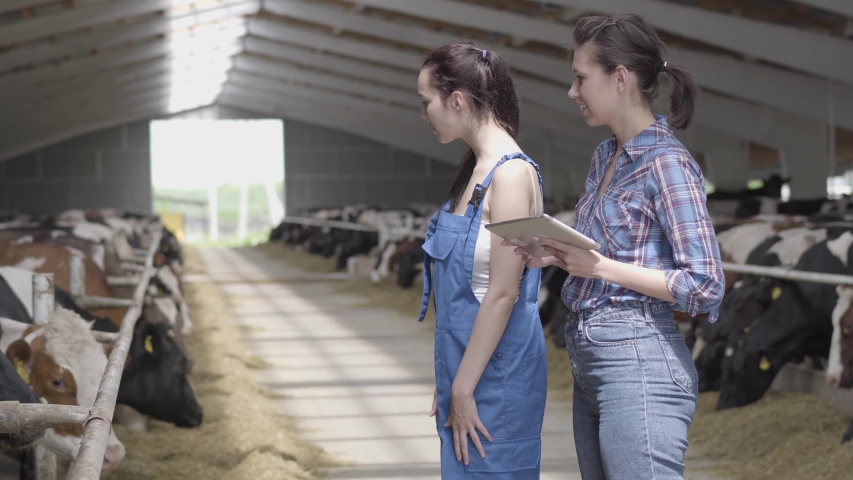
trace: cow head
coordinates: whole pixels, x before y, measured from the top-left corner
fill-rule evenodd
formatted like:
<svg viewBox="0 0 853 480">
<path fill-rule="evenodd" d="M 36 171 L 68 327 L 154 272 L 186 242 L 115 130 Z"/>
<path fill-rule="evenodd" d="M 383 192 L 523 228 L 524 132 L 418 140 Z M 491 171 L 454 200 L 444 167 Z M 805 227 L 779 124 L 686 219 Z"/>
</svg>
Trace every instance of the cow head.
<svg viewBox="0 0 853 480">
<path fill-rule="evenodd" d="M 808 325 L 809 313 L 806 304 L 802 301 L 795 285 L 789 282 L 782 282 L 771 291 L 772 304 L 746 328 L 728 338 L 722 364 L 722 374 L 718 410 L 743 406 L 759 400 L 769 388 L 778 372 L 795 354 L 796 348 L 787 343 L 790 338 L 796 337 L 799 329 Z"/>
<path fill-rule="evenodd" d="M 49 402 L 55 404 L 93 406 L 107 362 L 105 348 L 91 337 L 89 324 L 72 311 L 59 308 L 50 316 L 47 326 L 36 327 L 24 337 L 11 343 L 7 349 L 6 355 L 13 364 L 20 362 L 34 392 Z M 69 461 L 77 457 L 84 428 L 79 424 L 74 424 L 47 429 L 44 438 L 44 445 L 59 457 Z M 109 473 L 117 468 L 125 455 L 125 448 L 111 431 L 103 461 L 102 472 Z"/>
<path fill-rule="evenodd" d="M 186 375 L 188 363 L 187 358 L 176 343 L 176 335 L 174 327 L 166 323 L 149 323 L 141 319 L 134 334 L 129 353 L 130 359 L 121 380 L 118 402 L 129 406 L 143 414 L 187 429 L 201 425 L 203 414 L 202 408 L 198 403 Z"/>
<path fill-rule="evenodd" d="M 753 321 L 766 311 L 774 297 L 781 294 L 781 282 L 767 278 L 748 277 L 737 282 L 735 288 L 725 296 L 721 305 L 718 320 L 713 323 L 703 320 L 697 329 L 701 334 L 701 340 L 694 345 L 693 356 L 699 376 L 699 392 L 718 390 L 721 384 L 722 369 L 721 365 L 725 363 L 727 348 L 737 345 L 739 340 L 749 332 Z"/>
</svg>

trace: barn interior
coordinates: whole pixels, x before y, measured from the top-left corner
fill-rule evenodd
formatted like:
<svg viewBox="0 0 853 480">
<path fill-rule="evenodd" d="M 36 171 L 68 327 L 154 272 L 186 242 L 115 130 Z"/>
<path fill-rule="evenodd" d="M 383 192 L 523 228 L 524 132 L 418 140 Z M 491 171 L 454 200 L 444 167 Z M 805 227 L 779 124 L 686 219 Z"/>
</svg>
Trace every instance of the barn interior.
<svg viewBox="0 0 853 480">
<path fill-rule="evenodd" d="M 701 89 L 691 127 L 673 132 L 698 163 L 707 185 L 707 207 L 718 233 L 727 274 L 820 284 L 823 306 L 802 316 L 814 322 L 793 332 L 798 348 L 768 362 L 774 377 L 758 400 L 720 410 L 720 378 L 702 363 L 712 344 L 720 355 L 750 329 L 714 339 L 698 319 L 681 324 L 700 376 L 699 403 L 686 460 L 688 479 L 850 479 L 853 472 L 853 424 L 853 325 L 847 316 L 853 272 L 844 249 L 843 267 L 810 267 L 818 280 L 792 279 L 810 248 L 850 247 L 853 219 L 846 210 L 853 191 L 853 1 L 841 0 L 0 0 L 0 266 L 47 272 L 51 261 L 37 265 L 14 252 L 38 229 L 97 223 L 128 237 L 140 266 L 131 267 L 118 252 L 117 272 L 144 282 L 147 245 L 173 236 L 182 255 L 172 271 L 181 285 L 173 290 L 178 316 L 189 311 L 195 328 L 184 340 L 193 363 L 186 375 L 206 413 L 202 426 L 184 429 L 149 414 L 144 429 L 112 419 L 124 448 L 120 464 L 81 478 L 329 478 L 440 479 L 438 438 L 427 412 L 433 391 L 433 323 L 416 324 L 422 285 L 423 237 L 429 218 L 446 198 L 464 150 L 461 140 L 441 145 L 421 118 L 416 81 L 426 54 L 443 44 L 469 42 L 502 55 L 511 65 L 523 108 L 518 144 L 540 165 L 547 213 L 569 219 L 586 186 L 592 152 L 613 134 L 607 127 L 590 127 L 567 92 L 574 81 L 568 53 L 576 20 L 587 13 L 642 15 L 667 44 L 666 61 L 690 69 Z M 580 478 L 571 430 L 572 374 L 559 329 L 564 307 L 553 294 L 539 306 L 549 351 L 549 393 L 542 451 L 542 478 Z M 787 229 L 797 229 L 798 255 L 757 261 L 752 250 Z M 0 479 L 57 478 L 65 469 L 29 472 L 20 451 L 0 459 Z M 761 223 L 767 235 L 745 239 L 732 226 Z M 116 298 L 133 298 L 130 280 L 112 280 Z M 669 86 L 665 80 L 654 111 L 667 114 Z M 370 241 L 366 249 L 344 255 L 347 242 Z M 115 236 L 95 239 L 111 256 Z M 69 276 L 71 264 L 62 263 L 53 274 Z M 773 331 L 794 330 L 791 318 Z"/>
</svg>

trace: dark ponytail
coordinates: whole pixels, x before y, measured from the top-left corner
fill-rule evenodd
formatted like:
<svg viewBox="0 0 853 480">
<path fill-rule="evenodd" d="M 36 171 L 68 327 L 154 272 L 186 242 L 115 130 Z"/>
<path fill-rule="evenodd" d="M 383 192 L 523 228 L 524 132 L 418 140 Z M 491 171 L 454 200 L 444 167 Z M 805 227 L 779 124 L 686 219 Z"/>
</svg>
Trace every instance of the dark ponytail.
<svg viewBox="0 0 853 480">
<path fill-rule="evenodd" d="M 669 63 L 664 60 L 665 45 L 654 30 L 641 16 L 633 14 L 623 15 L 586 15 L 577 20 L 573 34 L 575 48 L 588 43 L 593 47 L 592 54 L 596 62 L 603 66 L 607 73 L 612 73 L 620 64 L 635 74 L 638 80 L 638 86 L 645 100 L 652 104 L 658 95 L 659 85 L 659 74 L 664 73 L 669 75 L 671 83 L 670 106 L 670 124 L 676 129 L 686 129 L 692 122 L 694 111 L 694 103 L 698 93 L 698 88 L 692 74 L 682 66 Z"/>
<path fill-rule="evenodd" d="M 429 71 L 431 83 L 440 93 L 444 102 L 456 91 L 463 93 L 472 106 L 472 112 L 479 121 L 485 120 L 491 115 L 500 126 L 513 138 L 517 137 L 520 124 L 520 111 L 519 102 L 511 70 L 502 57 L 495 52 L 478 48 L 471 43 L 445 45 L 430 53 L 423 63 L 422 68 Z M 448 197 L 451 201 L 450 211 L 455 211 L 477 164 L 474 152 L 469 148 L 464 155 L 450 190 Z"/>
</svg>

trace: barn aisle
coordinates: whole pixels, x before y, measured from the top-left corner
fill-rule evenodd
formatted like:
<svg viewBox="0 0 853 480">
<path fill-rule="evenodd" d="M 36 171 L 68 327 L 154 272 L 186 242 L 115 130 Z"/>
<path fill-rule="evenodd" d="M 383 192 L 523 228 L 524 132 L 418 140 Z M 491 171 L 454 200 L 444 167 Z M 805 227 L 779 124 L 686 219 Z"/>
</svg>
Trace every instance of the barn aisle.
<svg viewBox="0 0 853 480">
<path fill-rule="evenodd" d="M 346 465 L 322 472 L 326 478 L 344 479 L 367 478 L 389 480 L 439 479 L 438 443 L 434 420 L 427 415 L 434 387 L 432 364 L 433 354 L 432 325 L 421 324 L 390 309 L 366 308 L 358 297 L 334 292 L 331 284 L 341 276 L 307 274 L 280 261 L 272 261 L 257 250 L 210 248 L 201 250 L 209 275 L 225 295 L 234 318 L 244 330 L 243 340 L 256 355 L 269 363 L 270 368 L 259 371 L 258 381 L 280 397 L 282 412 L 295 417 L 303 438 L 335 454 Z M 580 480 L 571 431 L 570 403 L 549 399 L 543 435 L 542 479 Z"/>
</svg>

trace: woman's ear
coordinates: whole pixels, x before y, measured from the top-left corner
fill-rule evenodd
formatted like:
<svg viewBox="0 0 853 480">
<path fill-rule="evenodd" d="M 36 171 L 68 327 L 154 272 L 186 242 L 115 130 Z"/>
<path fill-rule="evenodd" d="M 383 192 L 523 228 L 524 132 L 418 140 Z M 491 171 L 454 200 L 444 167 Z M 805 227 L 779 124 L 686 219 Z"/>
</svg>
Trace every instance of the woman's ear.
<svg viewBox="0 0 853 480">
<path fill-rule="evenodd" d="M 452 110 L 457 112 L 461 112 L 466 105 L 465 98 L 463 94 L 458 91 L 454 91 L 449 98 L 449 102 L 448 107 Z"/>
<path fill-rule="evenodd" d="M 627 89 L 629 77 L 629 73 L 626 67 L 622 65 L 618 65 L 613 73 L 613 77 L 617 90 L 617 92 L 622 93 Z"/>
</svg>

